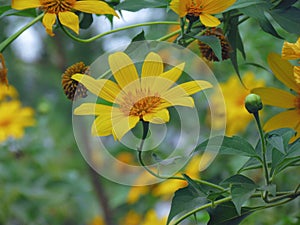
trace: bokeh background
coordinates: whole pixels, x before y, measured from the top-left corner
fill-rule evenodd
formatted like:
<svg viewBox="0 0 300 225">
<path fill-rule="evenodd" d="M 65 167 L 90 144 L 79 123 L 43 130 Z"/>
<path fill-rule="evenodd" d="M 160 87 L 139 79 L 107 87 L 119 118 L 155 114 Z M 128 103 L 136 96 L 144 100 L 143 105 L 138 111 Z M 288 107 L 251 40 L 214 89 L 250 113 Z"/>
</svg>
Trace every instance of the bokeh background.
<svg viewBox="0 0 300 225">
<path fill-rule="evenodd" d="M 110 51 L 121 45 L 129 44 L 132 38 L 143 30 L 147 39 L 154 40 L 172 31 L 178 27 L 161 25 L 136 28 L 109 35 L 91 43 L 85 44 L 76 42 L 67 37 L 59 28 L 55 30 L 55 36 L 51 37 L 46 34 L 41 23 L 37 23 L 18 38 L 5 50 L 4 55 L 8 70 L 9 83 L 18 90 L 22 105 L 32 107 L 35 111 L 36 126 L 27 128 L 25 135 L 22 139 L 16 140 L 12 139 L 0 144 L 0 224 L 7 225 L 55 224 L 74 225 L 80 224 L 99 225 L 104 224 L 103 219 L 105 214 L 109 214 L 115 222 L 121 225 L 148 224 L 165 224 L 165 219 L 169 210 L 171 198 L 175 190 L 185 184 L 172 183 L 139 188 L 119 185 L 103 178 L 91 170 L 78 149 L 73 135 L 72 124 L 72 103 L 64 95 L 61 85 L 61 76 L 67 67 L 79 61 L 89 64 L 105 52 Z M 266 80 L 269 85 L 280 86 L 271 73 L 263 69 L 246 63 L 256 63 L 268 69 L 266 58 L 270 52 L 280 53 L 283 41 L 263 32 L 255 21 L 249 20 L 241 25 L 241 32 L 247 57 L 245 62 L 239 54 L 240 69 L 242 75 L 250 71 L 258 78 Z M 167 12 L 163 9 L 148 9 L 136 12 L 122 11 L 122 19 L 115 18 L 113 26 L 105 17 L 94 16 L 94 22 L 89 29 L 80 31 L 80 37 L 89 37 L 116 27 L 149 21 L 164 20 L 177 20 L 177 16 L 172 12 Z M 287 205 L 255 213 L 242 222 L 243 225 L 276 225 L 299 224 L 299 200 L 295 200 Z M 196 175 L 213 182 L 219 182 L 224 178 L 237 171 L 246 159 L 241 157 L 219 156 L 210 167 Z M 10 16 L 0 18 L 0 41 L 4 40 L 33 19 L 31 18 Z M 234 70 L 229 61 L 209 64 L 220 83 L 227 81 L 230 76 L 235 74 Z M 279 176 L 278 181 L 283 188 L 299 181 L 299 171 L 290 170 L 287 176 Z M 253 120 L 239 135 L 246 137 L 254 144 L 258 138 Z M 118 157 L 125 162 L 130 162 L 135 160 L 130 154 L 122 153 L 120 149 Z M 297 38 L 276 27 L 277 31 L 288 41 Z M 208 219 L 207 213 L 199 213 L 199 224 L 205 224 Z M 196 43 L 189 46 L 194 52 L 201 55 Z M 264 119 L 270 117 L 273 109 L 269 109 L 270 115 L 265 115 Z M 183 224 L 194 224 L 196 223 L 187 221 Z M 10 3 L 0 1 L 1 5 Z M 232 90 L 232 95 L 239 94 Z M 203 126 L 210 126 L 204 122 Z M 255 178 L 256 174 L 250 174 Z"/>
</svg>

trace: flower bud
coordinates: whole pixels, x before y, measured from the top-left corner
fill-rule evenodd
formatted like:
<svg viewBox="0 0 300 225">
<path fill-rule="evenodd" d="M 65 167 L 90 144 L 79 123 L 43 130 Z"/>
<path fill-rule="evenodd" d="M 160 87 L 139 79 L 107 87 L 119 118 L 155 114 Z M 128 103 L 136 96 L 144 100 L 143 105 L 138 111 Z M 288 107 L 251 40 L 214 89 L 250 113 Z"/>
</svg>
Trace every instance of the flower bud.
<svg viewBox="0 0 300 225">
<path fill-rule="evenodd" d="M 263 106 L 260 96 L 256 94 L 250 94 L 246 96 L 245 101 L 245 107 L 249 113 L 255 113 L 262 109 L 263 107 Z"/>
</svg>

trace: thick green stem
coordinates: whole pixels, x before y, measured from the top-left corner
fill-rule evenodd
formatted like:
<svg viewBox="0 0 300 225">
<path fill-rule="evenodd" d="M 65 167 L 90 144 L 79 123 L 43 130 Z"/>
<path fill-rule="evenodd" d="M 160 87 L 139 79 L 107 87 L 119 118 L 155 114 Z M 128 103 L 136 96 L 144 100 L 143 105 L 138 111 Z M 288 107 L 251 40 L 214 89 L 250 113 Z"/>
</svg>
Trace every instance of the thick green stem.
<svg viewBox="0 0 300 225">
<path fill-rule="evenodd" d="M 15 33 L 11 36 L 5 40 L 0 44 L 0 53 L 4 51 L 6 47 L 10 44 L 19 36 L 26 30 L 37 22 L 42 18 L 44 14 L 41 14 L 39 15 L 34 19 L 30 22 Z"/>
<path fill-rule="evenodd" d="M 70 32 L 61 24 L 60 25 L 62 29 L 66 34 L 68 36 L 74 40 L 78 42 L 87 43 L 94 41 L 104 36 L 121 31 L 130 29 L 143 26 L 160 25 L 179 25 L 179 23 L 174 21 L 156 21 L 154 22 L 149 22 L 137 24 L 126 26 L 112 30 L 105 32 L 102 33 L 90 38 L 86 39 L 82 39 L 75 36 Z"/>
</svg>

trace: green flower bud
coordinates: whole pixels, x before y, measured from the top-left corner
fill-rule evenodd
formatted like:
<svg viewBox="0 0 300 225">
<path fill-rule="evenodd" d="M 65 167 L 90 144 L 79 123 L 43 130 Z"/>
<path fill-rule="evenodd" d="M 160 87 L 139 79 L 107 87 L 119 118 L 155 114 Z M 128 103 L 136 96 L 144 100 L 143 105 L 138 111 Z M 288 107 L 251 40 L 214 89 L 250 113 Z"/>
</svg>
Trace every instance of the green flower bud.
<svg viewBox="0 0 300 225">
<path fill-rule="evenodd" d="M 263 106 L 260 96 L 256 94 L 250 94 L 246 96 L 245 101 L 245 107 L 249 113 L 255 113 L 262 109 L 263 107 Z"/>
</svg>

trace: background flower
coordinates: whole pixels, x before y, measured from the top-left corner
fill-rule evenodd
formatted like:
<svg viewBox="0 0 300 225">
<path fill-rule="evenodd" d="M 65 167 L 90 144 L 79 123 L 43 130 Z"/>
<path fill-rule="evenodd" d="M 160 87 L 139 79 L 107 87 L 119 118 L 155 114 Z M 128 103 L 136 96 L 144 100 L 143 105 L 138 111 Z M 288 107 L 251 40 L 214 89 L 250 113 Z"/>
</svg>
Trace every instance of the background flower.
<svg viewBox="0 0 300 225">
<path fill-rule="evenodd" d="M 77 34 L 79 33 L 79 19 L 77 15 L 72 10 L 76 10 L 88 13 L 103 14 L 109 14 L 117 16 L 116 12 L 106 3 L 102 1 L 88 0 L 81 1 L 71 0 L 61 0 L 63 1 L 51 0 L 46 1 L 44 0 L 12 0 L 12 8 L 20 10 L 31 8 L 36 8 L 40 7 L 45 13 L 44 17 L 42 22 L 45 27 L 48 34 L 52 36 L 54 35 L 52 28 L 56 20 L 57 16 L 61 24 L 71 29 Z"/>
</svg>

